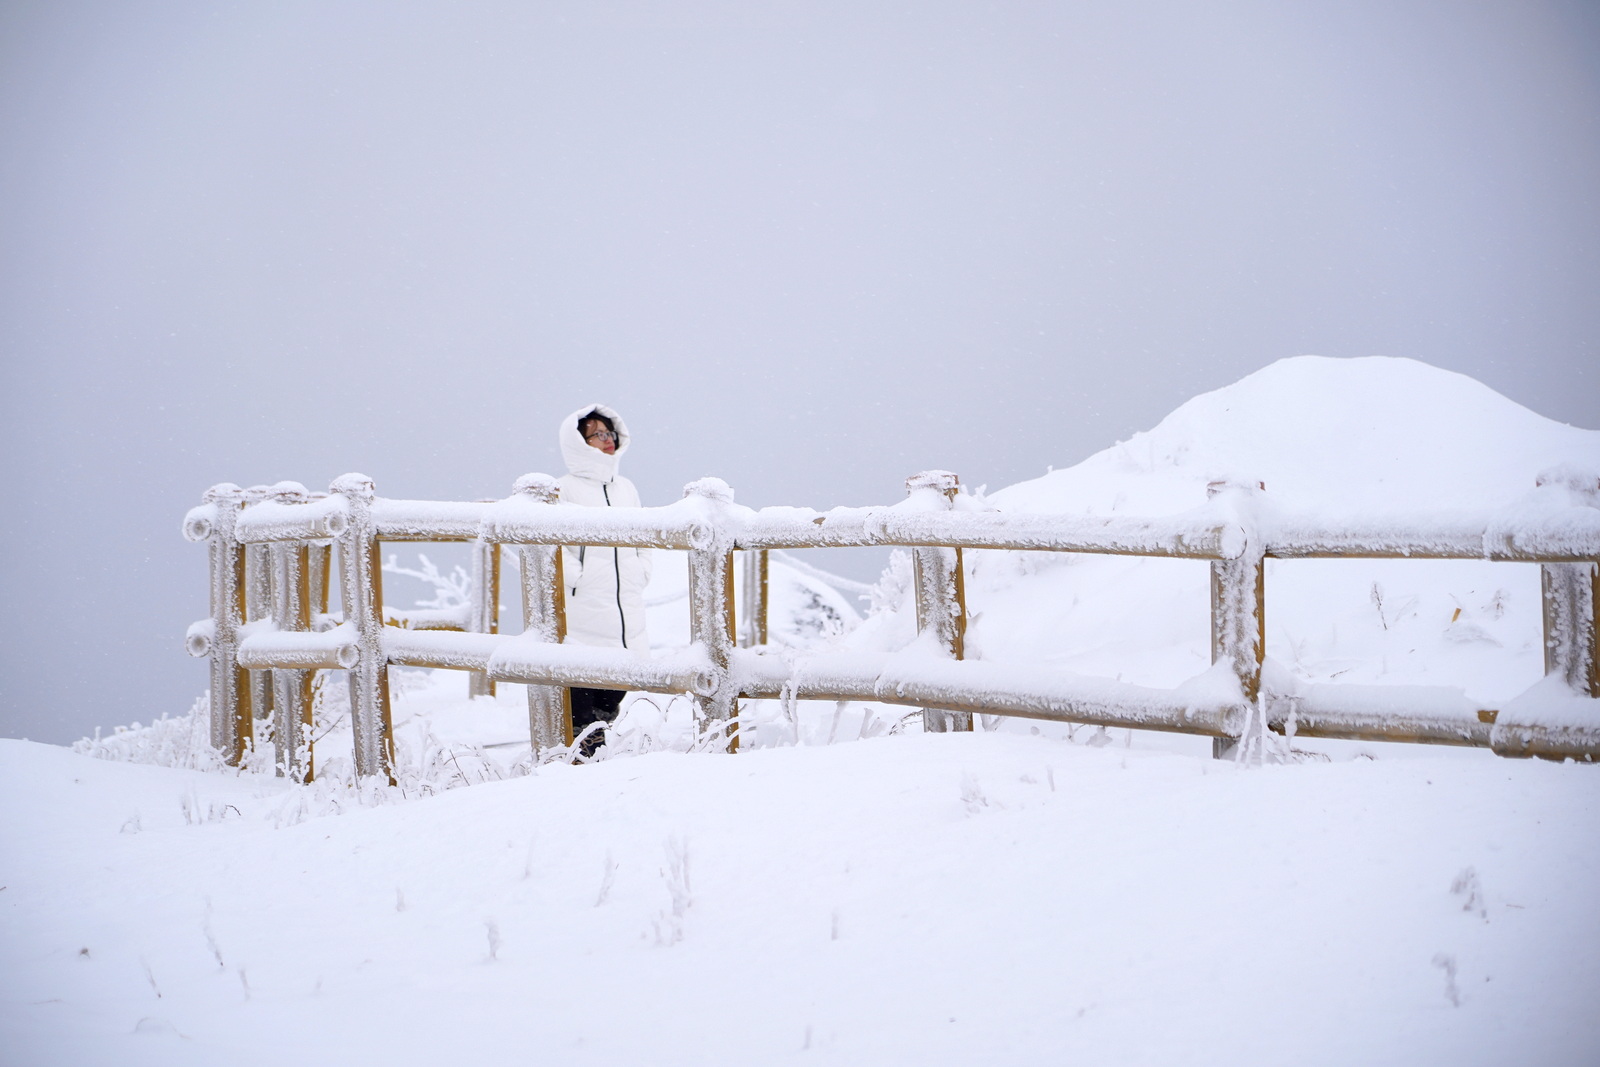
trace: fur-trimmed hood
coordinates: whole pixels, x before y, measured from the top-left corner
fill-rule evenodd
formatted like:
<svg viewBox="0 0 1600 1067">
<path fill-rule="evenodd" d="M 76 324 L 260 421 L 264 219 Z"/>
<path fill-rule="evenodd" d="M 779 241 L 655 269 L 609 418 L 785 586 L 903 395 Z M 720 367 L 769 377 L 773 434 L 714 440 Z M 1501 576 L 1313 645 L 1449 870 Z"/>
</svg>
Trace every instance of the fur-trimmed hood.
<svg viewBox="0 0 1600 1067">
<path fill-rule="evenodd" d="M 619 461 L 631 443 L 631 437 L 624 421 L 614 409 L 602 404 L 590 404 L 577 409 L 564 418 L 558 432 L 558 438 L 563 458 L 570 473 L 580 478 L 602 484 L 612 482 L 617 476 Z M 578 429 L 578 419 L 595 412 L 609 418 L 618 436 L 616 451 L 609 455 L 585 442 Z"/>
</svg>

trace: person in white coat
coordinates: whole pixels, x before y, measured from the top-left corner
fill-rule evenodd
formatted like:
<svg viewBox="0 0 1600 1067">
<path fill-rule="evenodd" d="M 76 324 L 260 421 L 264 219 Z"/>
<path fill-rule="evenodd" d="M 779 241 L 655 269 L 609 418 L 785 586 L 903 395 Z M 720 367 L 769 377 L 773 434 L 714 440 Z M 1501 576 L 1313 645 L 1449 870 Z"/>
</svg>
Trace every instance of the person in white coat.
<svg viewBox="0 0 1600 1067">
<path fill-rule="evenodd" d="M 628 650 L 644 658 L 650 654 L 643 594 L 652 570 L 649 552 L 644 549 L 589 546 L 562 548 L 566 606 L 566 642 Z M 592 403 L 564 418 L 559 431 L 559 444 L 569 472 L 559 480 L 561 503 L 597 507 L 638 507 L 642 505 L 634 484 L 617 473 L 618 463 L 631 442 L 625 423 L 615 409 Z M 576 735 L 593 722 L 612 723 L 625 693 L 615 690 L 575 688 L 570 690 L 573 728 Z M 602 733 L 597 731 L 583 744 L 584 755 L 592 755 L 601 743 Z"/>
</svg>

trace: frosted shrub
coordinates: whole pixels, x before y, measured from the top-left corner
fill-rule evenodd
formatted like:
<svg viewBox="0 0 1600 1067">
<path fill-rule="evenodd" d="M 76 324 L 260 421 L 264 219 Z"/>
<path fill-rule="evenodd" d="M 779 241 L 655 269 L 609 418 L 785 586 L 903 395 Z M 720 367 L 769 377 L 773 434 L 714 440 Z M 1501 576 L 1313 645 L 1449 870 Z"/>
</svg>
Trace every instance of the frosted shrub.
<svg viewBox="0 0 1600 1067">
<path fill-rule="evenodd" d="M 194 701 L 187 714 L 176 717 L 163 716 L 147 725 L 116 726 L 110 736 L 102 736 L 98 727 L 93 737 L 80 739 L 71 746 L 73 752 L 101 759 L 202 771 L 233 771 L 209 743 L 209 695 L 202 695 Z M 264 769 L 270 772 L 272 764 L 270 752 L 262 753 L 249 749 L 238 771 L 242 773 L 259 773 Z"/>
<path fill-rule="evenodd" d="M 418 601 L 416 606 L 420 608 L 441 609 L 453 609 L 467 606 L 471 603 L 473 588 L 472 576 L 460 566 L 453 567 L 449 573 L 442 572 L 426 555 L 418 552 L 419 569 L 400 566 L 397 555 L 391 555 L 383 562 L 382 571 L 386 574 L 401 575 L 417 579 L 433 587 L 435 594 L 431 599 Z"/>
<path fill-rule="evenodd" d="M 395 787 L 370 779 L 357 779 L 353 762 L 341 747 L 340 730 L 348 736 L 348 694 L 345 686 L 322 671 L 315 685 L 315 781 L 290 787 L 289 796 L 267 816 L 276 825 L 292 825 L 310 817 L 338 813 L 352 807 L 373 806 L 433 795 L 451 789 L 526 775 L 534 771 L 532 756 L 525 754 L 505 763 L 477 745 L 448 745 L 426 730 L 418 747 L 401 735 L 396 737 Z M 201 695 L 183 717 L 164 716 L 147 725 L 116 726 L 110 735 L 85 738 L 71 746 L 75 753 L 101 759 L 218 773 L 276 776 L 270 719 L 255 721 L 256 743 L 248 748 L 239 768 L 230 767 L 209 743 L 209 696 Z M 544 753 L 547 762 L 561 753 Z"/>
<path fill-rule="evenodd" d="M 869 603 L 869 615 L 899 612 L 908 602 L 914 582 L 912 555 L 904 549 L 896 548 L 891 552 L 888 565 L 878 581 L 867 594 Z"/>
<path fill-rule="evenodd" d="M 424 554 L 418 552 L 419 568 L 402 567 L 393 554 L 383 562 L 382 571 L 387 574 L 413 578 L 433 588 L 435 594 L 430 598 L 417 600 L 412 609 L 398 609 L 391 605 L 385 604 L 386 618 L 403 627 L 410 628 L 429 623 L 437 625 L 442 623 L 464 628 L 469 624 L 474 593 L 473 576 L 460 566 L 455 566 L 446 574 Z"/>
</svg>

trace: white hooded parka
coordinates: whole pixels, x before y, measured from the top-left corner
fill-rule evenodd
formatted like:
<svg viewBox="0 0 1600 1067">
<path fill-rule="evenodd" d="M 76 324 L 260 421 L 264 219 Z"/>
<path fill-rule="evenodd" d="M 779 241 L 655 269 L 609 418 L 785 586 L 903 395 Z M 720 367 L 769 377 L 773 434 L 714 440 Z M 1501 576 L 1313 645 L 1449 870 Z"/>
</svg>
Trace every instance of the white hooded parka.
<svg viewBox="0 0 1600 1067">
<path fill-rule="evenodd" d="M 605 647 L 624 647 L 643 657 L 650 654 L 643 594 L 652 570 L 648 549 L 588 546 L 562 548 L 566 603 L 566 642 Z M 617 473 L 618 463 L 632 441 L 621 415 L 605 405 L 593 404 L 576 410 L 562 421 L 558 440 L 569 472 L 559 480 L 561 503 L 598 507 L 638 507 L 642 505 L 634 483 Z M 610 455 L 586 443 L 578 429 L 578 419 L 595 411 L 610 419 L 618 436 L 616 451 Z"/>
</svg>

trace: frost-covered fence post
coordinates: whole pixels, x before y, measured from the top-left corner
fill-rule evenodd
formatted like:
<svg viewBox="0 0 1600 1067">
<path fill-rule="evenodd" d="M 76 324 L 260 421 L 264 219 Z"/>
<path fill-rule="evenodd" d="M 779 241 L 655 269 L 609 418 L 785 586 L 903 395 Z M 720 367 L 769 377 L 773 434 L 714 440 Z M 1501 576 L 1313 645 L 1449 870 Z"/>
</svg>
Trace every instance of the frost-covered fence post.
<svg viewBox="0 0 1600 1067">
<path fill-rule="evenodd" d="M 739 645 L 744 648 L 763 646 L 767 643 L 768 597 L 769 579 L 769 553 L 767 548 L 745 551 L 743 561 L 743 606 Z"/>
<path fill-rule="evenodd" d="M 1545 564 L 1541 566 L 1546 675 L 1560 675 L 1573 690 L 1590 697 L 1600 697 L 1600 650 L 1597 646 L 1597 637 L 1600 633 L 1600 565 L 1594 562 Z"/>
<path fill-rule="evenodd" d="M 357 775 L 381 775 L 393 785 L 393 744 L 387 662 L 383 639 L 381 568 L 380 550 L 372 508 L 376 496 L 373 481 L 361 474 L 345 474 L 333 481 L 330 490 L 346 499 L 349 523 L 339 538 L 342 603 L 345 621 L 356 627 L 359 659 L 349 672 L 350 704 Z"/>
<path fill-rule="evenodd" d="M 271 669 L 276 774 L 301 782 L 313 780 L 313 766 L 311 749 L 313 669 L 277 669 Z M 271 570 L 271 617 L 276 630 L 290 632 L 310 632 L 312 607 L 310 542 L 288 541 L 259 546 L 267 549 Z M 269 499 L 282 504 L 306 503 L 311 496 L 299 483 L 281 482 L 273 487 Z"/>
<path fill-rule="evenodd" d="M 559 645 L 565 638 L 564 583 L 562 553 L 558 545 L 523 545 L 518 548 L 519 555 L 525 638 Z M 570 745 L 573 739 L 569 689 L 559 686 L 527 685 L 526 689 L 528 701 L 531 746 L 535 754 L 558 745 Z M 555 504 L 559 497 L 559 483 L 549 475 L 535 473 L 521 476 L 512 491 L 542 504 Z"/>
<path fill-rule="evenodd" d="M 769 549 L 762 549 L 757 552 L 758 561 L 757 568 L 756 601 L 752 612 L 756 646 L 764 646 L 768 643 L 770 602 Z"/>
<path fill-rule="evenodd" d="M 316 616 L 328 615 L 331 572 L 332 542 L 314 542 L 308 544 L 309 554 L 309 585 L 311 609 L 313 616 L 313 628 L 316 628 Z M 320 499 L 326 494 L 312 494 L 312 500 Z"/>
<path fill-rule="evenodd" d="M 248 622 L 270 618 L 273 610 L 272 585 L 272 567 L 267 544 L 250 544 L 245 546 L 245 599 L 244 620 Z M 263 720 L 271 716 L 273 708 L 273 683 L 270 671 L 262 669 L 248 671 L 250 705 L 254 719 Z M 249 507 L 268 499 L 270 491 L 266 485 L 256 485 L 243 490 L 243 506 Z"/>
<path fill-rule="evenodd" d="M 1263 483 L 1211 482 L 1207 487 L 1208 499 L 1227 493 L 1246 529 L 1245 548 L 1236 559 L 1212 561 L 1210 567 L 1211 661 L 1229 663 L 1248 705 L 1255 708 L 1261 699 L 1261 681 L 1265 642 L 1265 569 L 1264 548 L 1251 520 L 1253 494 L 1264 491 Z M 1213 758 L 1233 758 L 1243 738 L 1217 737 L 1213 739 Z M 1265 718 L 1254 714 L 1245 730 L 1260 729 Z"/>
<path fill-rule="evenodd" d="M 252 715 L 249 700 L 249 673 L 237 665 L 238 630 L 245 620 L 245 552 L 235 536 L 235 528 L 245 493 L 234 483 L 221 483 L 208 490 L 203 498 L 210 509 L 206 515 L 191 514 L 185 523 L 185 534 L 192 540 L 206 540 L 208 546 L 211 622 L 209 647 L 210 661 L 210 742 L 229 765 L 238 765 L 252 737 Z"/>
<path fill-rule="evenodd" d="M 714 671 L 715 685 L 708 695 L 696 697 L 707 727 L 719 722 L 737 722 L 737 687 L 729 672 L 735 635 L 732 571 L 733 537 L 724 531 L 719 521 L 726 506 L 733 504 L 734 492 L 721 478 L 703 478 L 685 486 L 684 497 L 699 499 L 709 514 L 708 521 L 692 536 L 689 554 L 689 582 L 692 641 L 703 646 Z M 729 738 L 728 751 L 738 751 L 737 734 Z"/>
<path fill-rule="evenodd" d="M 333 624 L 330 620 L 320 620 L 320 628 L 318 616 L 328 615 L 329 605 L 333 543 L 329 541 L 308 542 L 308 554 L 309 568 L 308 577 L 313 629 L 325 629 Z M 330 494 L 323 492 L 308 492 L 306 499 L 310 502 L 325 500 Z"/>
<path fill-rule="evenodd" d="M 950 659 L 963 660 L 966 623 L 964 587 L 964 564 L 961 548 L 917 547 L 912 550 L 916 614 L 919 633 L 932 635 L 932 640 Z M 951 471 L 931 470 L 912 475 L 905 483 L 909 496 L 926 495 L 935 506 L 945 510 L 952 509 L 959 489 L 959 477 Z M 922 708 L 923 723 L 925 732 L 966 732 L 972 730 L 972 713 Z"/>
<path fill-rule="evenodd" d="M 500 544 L 479 540 L 473 544 L 473 598 L 471 606 L 472 614 L 469 628 L 472 632 L 492 634 L 498 633 L 499 604 L 501 581 L 501 565 Z M 470 672 L 469 677 L 469 695 L 474 697 L 483 696 L 493 697 L 496 693 L 496 684 L 486 672 Z"/>
<path fill-rule="evenodd" d="M 1600 697 L 1600 562 L 1588 561 L 1564 563 L 1546 563 L 1541 566 L 1545 674 L 1559 676 L 1575 691 L 1588 697 Z M 1600 508 L 1600 477 L 1592 470 L 1564 467 L 1540 473 L 1536 485 L 1545 492 L 1564 492 L 1570 505 Z"/>
</svg>

